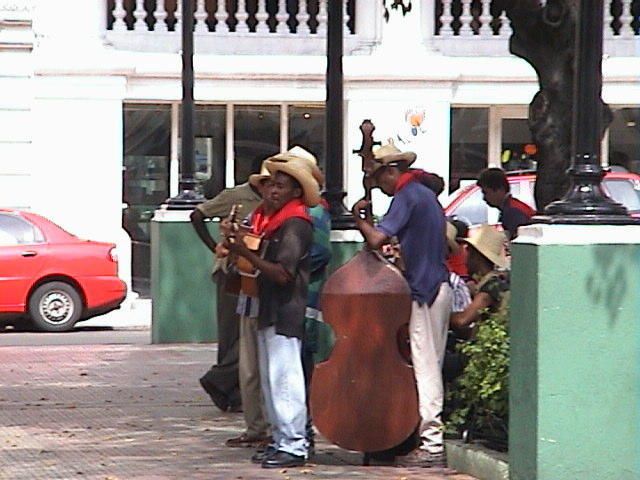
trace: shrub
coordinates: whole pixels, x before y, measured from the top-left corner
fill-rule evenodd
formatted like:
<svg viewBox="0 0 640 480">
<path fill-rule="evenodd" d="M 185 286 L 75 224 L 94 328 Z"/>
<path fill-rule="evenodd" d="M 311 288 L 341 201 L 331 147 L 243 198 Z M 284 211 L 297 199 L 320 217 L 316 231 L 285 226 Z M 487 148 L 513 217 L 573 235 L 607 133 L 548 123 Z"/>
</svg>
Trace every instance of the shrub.
<svg viewBox="0 0 640 480">
<path fill-rule="evenodd" d="M 474 437 L 485 438 L 495 445 L 505 448 L 507 443 L 508 407 L 509 336 L 508 331 L 508 310 L 501 310 L 480 321 L 477 333 L 474 339 L 461 345 L 459 349 L 467 359 L 467 363 L 462 374 L 454 383 L 448 398 L 454 409 L 448 420 L 448 427 L 460 432 L 466 430 Z"/>
</svg>

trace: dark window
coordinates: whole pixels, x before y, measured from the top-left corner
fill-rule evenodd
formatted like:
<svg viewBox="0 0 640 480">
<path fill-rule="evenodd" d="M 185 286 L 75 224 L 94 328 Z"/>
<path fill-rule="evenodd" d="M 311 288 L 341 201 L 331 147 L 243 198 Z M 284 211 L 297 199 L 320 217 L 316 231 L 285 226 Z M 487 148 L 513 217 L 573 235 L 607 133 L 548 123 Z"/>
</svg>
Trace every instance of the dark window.
<svg viewBox="0 0 640 480">
<path fill-rule="evenodd" d="M 128 206 L 123 212 L 123 227 L 129 234 L 132 240 L 132 288 L 142 296 L 148 296 L 150 283 L 150 241 L 149 222 L 154 212 L 169 196 L 169 176 L 171 121 L 171 105 L 149 105 L 129 104 L 124 106 L 124 139 L 123 202 Z"/>
<path fill-rule="evenodd" d="M 206 198 L 212 198 L 220 192 L 225 186 L 226 158 L 226 105 L 208 105 L 206 106 L 196 106 L 195 112 L 194 135 L 195 166 L 194 171 L 194 176 L 200 191 Z"/>
<path fill-rule="evenodd" d="M 488 122 L 489 112 L 488 108 L 451 108 L 450 179 L 450 192 L 459 188 L 461 180 L 476 179 L 482 169 L 486 168 L 488 161 Z"/>
<path fill-rule="evenodd" d="M 324 145 L 325 129 L 325 110 L 324 106 L 315 105 L 317 106 L 291 106 L 289 109 L 289 148 L 298 145 L 308 150 L 315 156 L 318 161 L 320 168 L 325 172 L 325 149 Z"/>
<path fill-rule="evenodd" d="M 262 161 L 280 151 L 280 106 L 260 106 L 236 105 L 234 111 L 234 153 L 235 167 L 234 176 L 236 185 L 246 182 L 250 174 L 259 171 Z"/>
<path fill-rule="evenodd" d="M 632 172 L 640 173 L 640 108 L 622 108 L 614 110 L 613 115 L 613 119 L 609 127 L 609 164 L 613 166 L 618 166 L 623 167 Z"/>
</svg>

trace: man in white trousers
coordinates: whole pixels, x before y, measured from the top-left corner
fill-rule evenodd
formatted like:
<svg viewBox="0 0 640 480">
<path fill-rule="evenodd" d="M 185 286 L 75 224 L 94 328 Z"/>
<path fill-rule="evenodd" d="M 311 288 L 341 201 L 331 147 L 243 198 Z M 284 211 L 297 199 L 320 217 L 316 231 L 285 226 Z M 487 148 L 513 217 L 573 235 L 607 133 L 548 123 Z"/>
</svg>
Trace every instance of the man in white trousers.
<svg viewBox="0 0 640 480">
<path fill-rule="evenodd" d="M 362 216 L 369 202 L 361 200 L 354 205 L 352 211 L 359 229 L 371 248 L 378 249 L 395 236 L 399 239 L 404 267 L 403 273 L 411 289 L 412 307 L 409 329 L 412 359 L 418 394 L 421 423 L 419 428 L 420 446 L 399 462 L 404 466 L 441 467 L 447 465 L 444 451 L 442 413 L 444 391 L 441 371 L 445 350 L 452 296 L 445 259 L 446 251 L 445 216 L 434 192 L 424 184 L 425 171 L 408 168 L 417 159 L 414 152 L 402 152 L 389 143 L 374 151 L 374 167 L 369 174 L 376 186 L 393 199 L 388 211 L 378 226 L 373 226 Z"/>
</svg>

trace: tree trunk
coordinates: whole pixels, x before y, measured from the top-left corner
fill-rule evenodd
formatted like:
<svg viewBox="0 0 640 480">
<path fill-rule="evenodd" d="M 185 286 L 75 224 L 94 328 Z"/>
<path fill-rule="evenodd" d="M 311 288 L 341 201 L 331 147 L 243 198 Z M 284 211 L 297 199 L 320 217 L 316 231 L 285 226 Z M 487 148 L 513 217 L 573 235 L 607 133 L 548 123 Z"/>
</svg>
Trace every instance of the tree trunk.
<svg viewBox="0 0 640 480">
<path fill-rule="evenodd" d="M 539 0 L 512 0 L 505 9 L 511 21 L 513 32 L 510 42 L 510 53 L 522 58 L 532 65 L 538 77 L 540 88 L 529 105 L 529 125 L 533 139 L 537 146 L 538 169 L 534 195 L 540 212 L 552 201 L 562 198 L 568 189 L 567 169 L 571 166 L 573 111 L 575 35 L 577 15 L 576 0 L 548 0 L 544 7 Z M 601 137 L 611 121 L 611 110 L 601 100 L 603 116 Z"/>
</svg>

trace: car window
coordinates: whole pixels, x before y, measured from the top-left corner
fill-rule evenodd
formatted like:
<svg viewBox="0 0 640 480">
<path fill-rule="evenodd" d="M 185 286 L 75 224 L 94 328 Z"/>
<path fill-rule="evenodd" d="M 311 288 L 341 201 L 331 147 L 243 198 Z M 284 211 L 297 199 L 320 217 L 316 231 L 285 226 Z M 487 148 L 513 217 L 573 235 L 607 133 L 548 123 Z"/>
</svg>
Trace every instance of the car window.
<svg viewBox="0 0 640 480">
<path fill-rule="evenodd" d="M 605 179 L 603 183 L 607 191 L 612 198 L 619 203 L 623 204 L 629 212 L 636 212 L 640 210 L 640 186 L 635 182 L 623 179 Z"/>
<path fill-rule="evenodd" d="M 461 204 L 457 206 L 451 215 L 457 217 L 471 225 L 488 223 L 488 205 L 484 202 L 482 192 L 480 188 L 474 188 L 473 192 L 468 197 L 463 200 Z"/>
<path fill-rule="evenodd" d="M 0 214 L 0 246 L 42 243 L 44 238 L 40 230 L 26 220 L 14 215 Z"/>
</svg>

